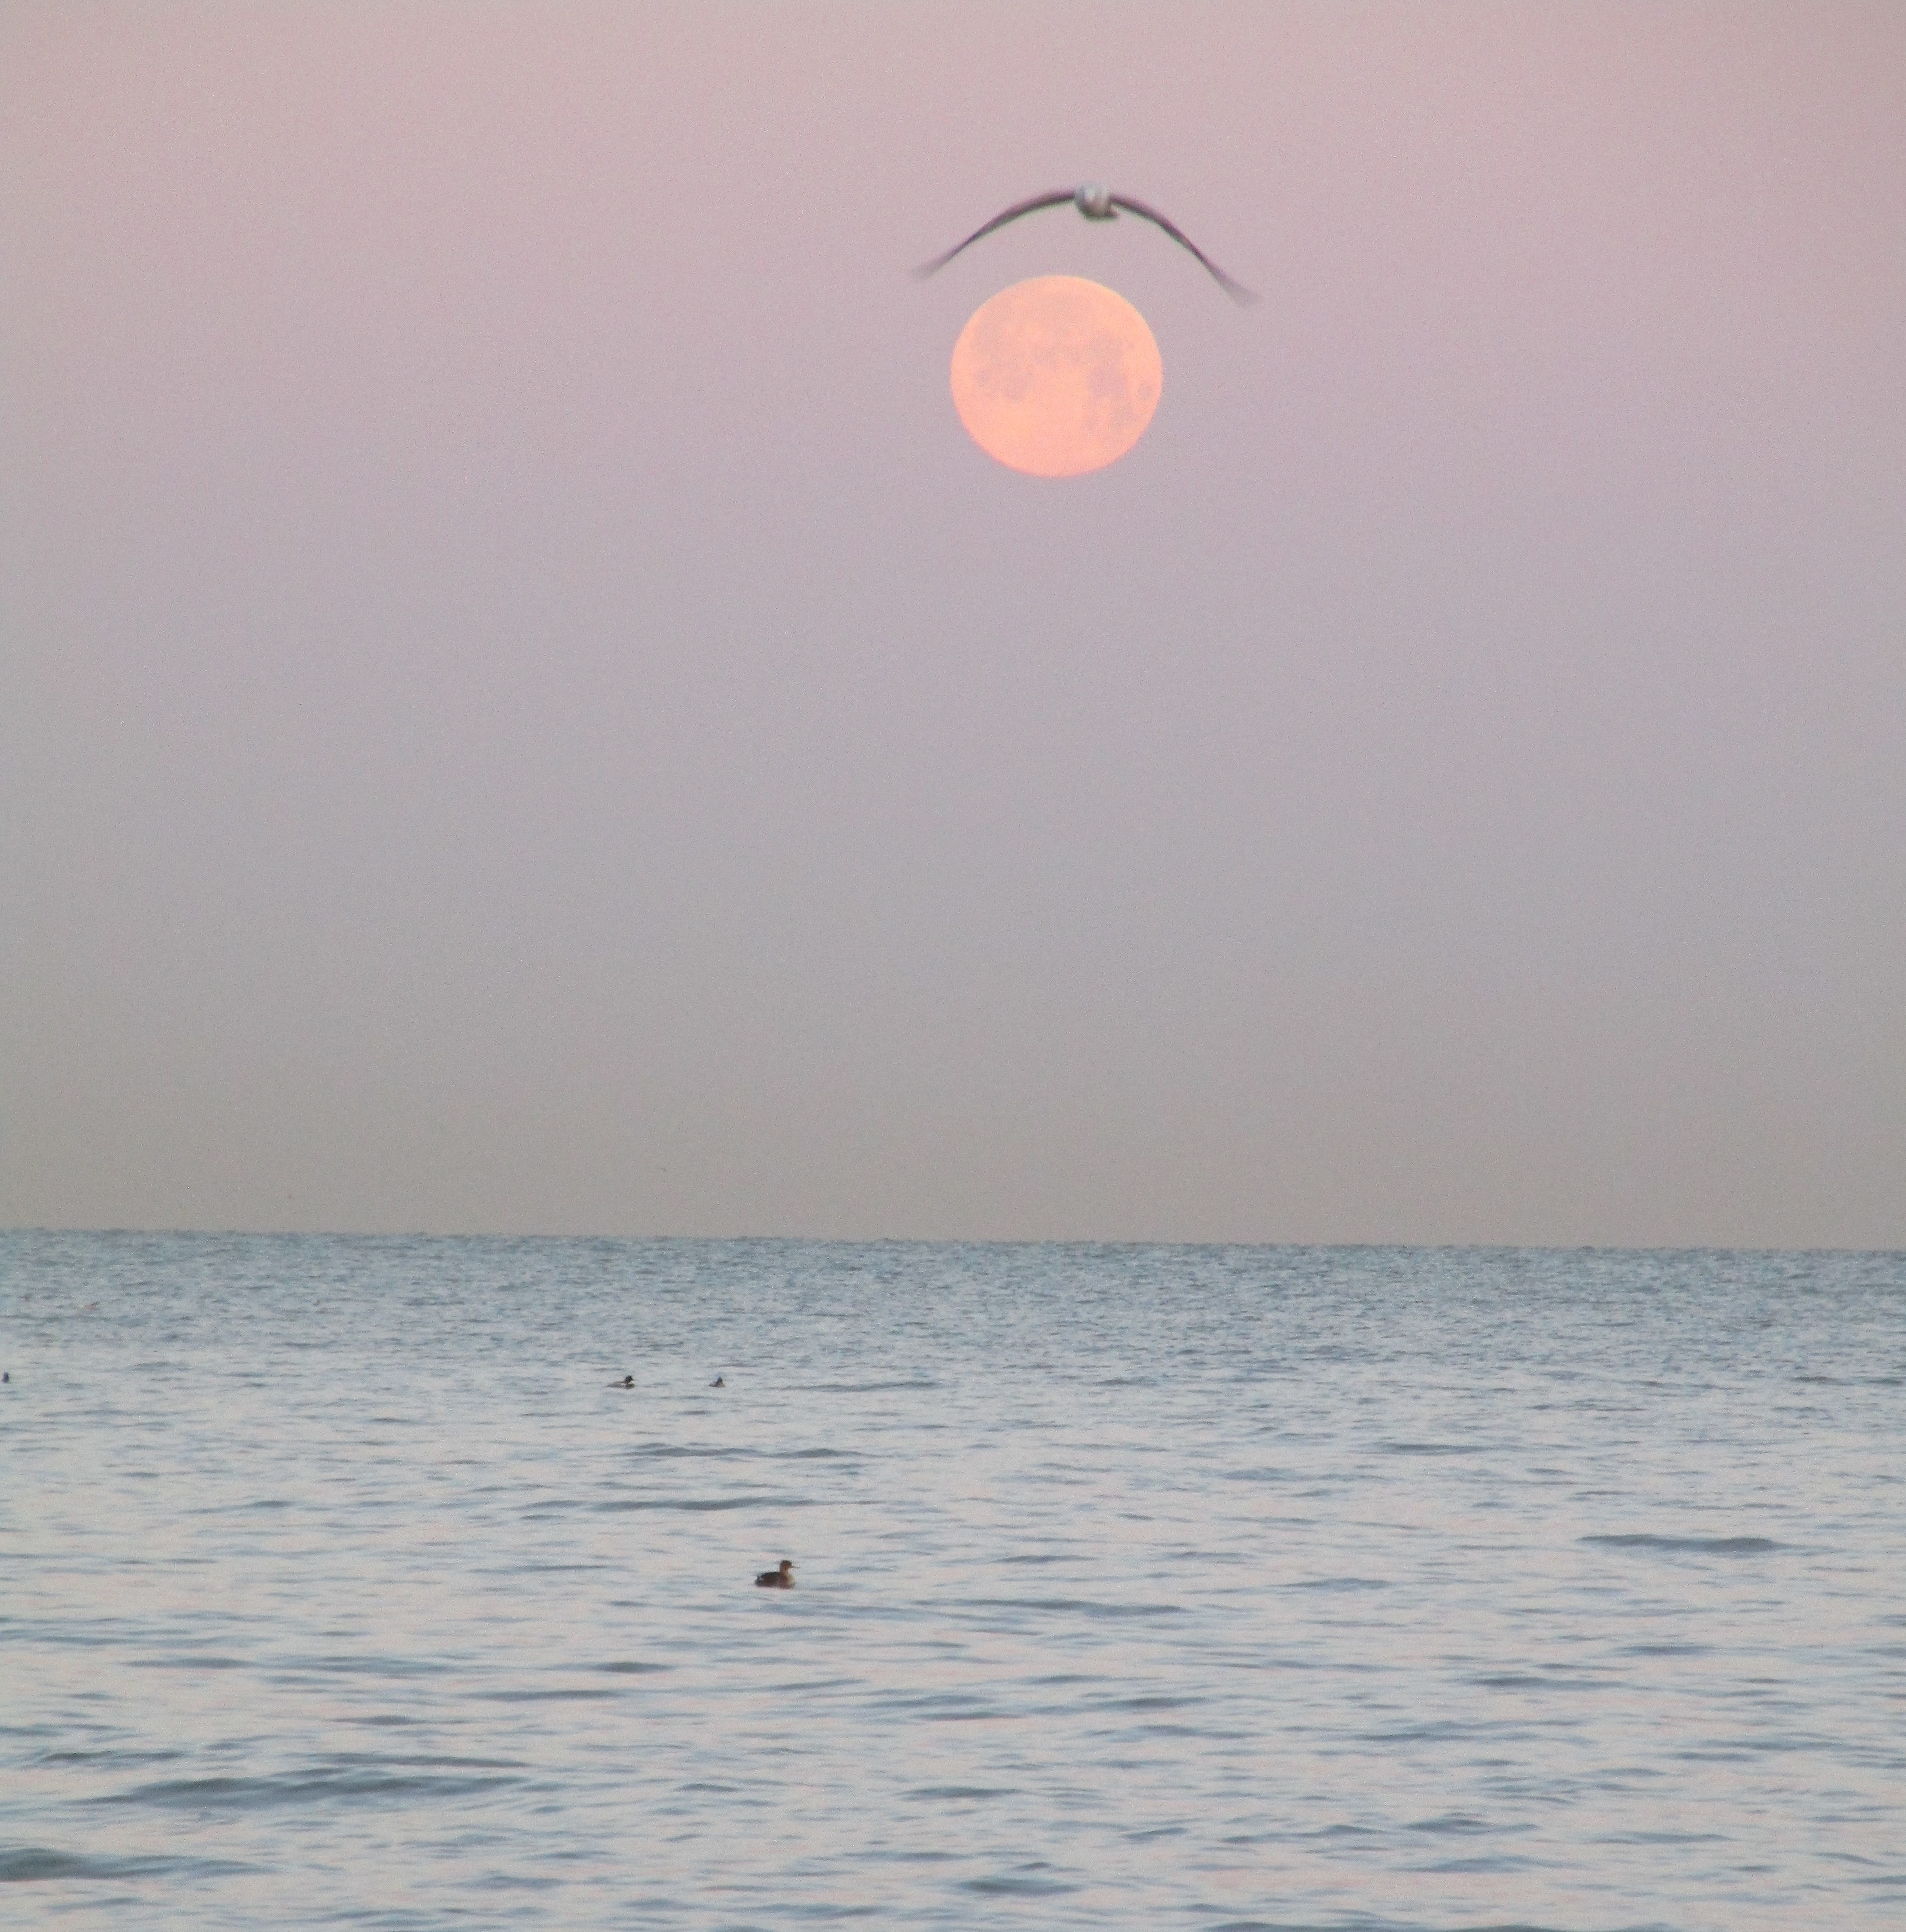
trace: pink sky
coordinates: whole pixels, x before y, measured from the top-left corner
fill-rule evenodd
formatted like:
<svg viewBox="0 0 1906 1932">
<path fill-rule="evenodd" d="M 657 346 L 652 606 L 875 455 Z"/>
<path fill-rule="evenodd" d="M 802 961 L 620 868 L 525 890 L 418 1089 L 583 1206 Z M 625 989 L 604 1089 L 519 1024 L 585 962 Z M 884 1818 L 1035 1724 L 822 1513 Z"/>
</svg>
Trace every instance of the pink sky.
<svg viewBox="0 0 1906 1932">
<path fill-rule="evenodd" d="M 10 7 L 0 37 L 0 1222 L 19 1224 L 1906 1246 L 1906 11 L 1872 7 Z M 953 416 L 946 358 L 972 309 L 1011 280 L 1049 271 L 1105 281 L 1146 314 L 1164 356 L 1164 401 L 1136 452 L 1096 477 L 1040 484 L 989 463 Z M 1054 212 L 1017 224 L 922 285 L 906 272 L 1011 199 L 1086 177 L 1154 201 L 1264 298 L 1241 311 L 1155 231 Z"/>
</svg>

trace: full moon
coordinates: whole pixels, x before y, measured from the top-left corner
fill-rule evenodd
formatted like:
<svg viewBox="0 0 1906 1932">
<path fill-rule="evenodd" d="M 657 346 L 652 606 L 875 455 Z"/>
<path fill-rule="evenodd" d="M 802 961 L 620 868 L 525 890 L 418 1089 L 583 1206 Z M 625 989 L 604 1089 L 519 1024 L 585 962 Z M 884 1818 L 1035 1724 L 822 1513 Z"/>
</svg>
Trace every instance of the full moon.
<svg viewBox="0 0 1906 1932">
<path fill-rule="evenodd" d="M 954 402 L 963 425 L 981 448 L 1005 466 L 1039 477 L 1066 478 L 1101 469 L 1126 454 L 1143 434 L 1155 410 L 1161 390 L 1162 363 L 1156 343 L 1142 315 L 1115 291 L 1083 278 L 1057 275 L 1035 278 L 1005 288 L 984 304 L 966 322 L 952 352 L 951 380 Z"/>
</svg>

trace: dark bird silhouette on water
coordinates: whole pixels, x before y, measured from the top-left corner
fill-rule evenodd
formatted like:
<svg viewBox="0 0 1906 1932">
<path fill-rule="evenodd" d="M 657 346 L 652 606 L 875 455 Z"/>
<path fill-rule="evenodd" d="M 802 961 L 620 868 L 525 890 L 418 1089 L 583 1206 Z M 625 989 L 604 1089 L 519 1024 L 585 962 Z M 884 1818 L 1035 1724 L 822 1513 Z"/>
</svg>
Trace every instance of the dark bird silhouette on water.
<svg viewBox="0 0 1906 1932">
<path fill-rule="evenodd" d="M 1122 210 L 1152 224 L 1191 254 L 1233 298 L 1242 304 L 1257 300 L 1256 295 L 1224 272 L 1164 215 L 1136 199 L 1111 193 L 1096 184 L 1086 183 L 1073 190 L 1056 190 L 1031 197 L 1008 207 L 948 251 L 913 272 L 922 279 L 933 274 L 978 240 L 1028 214 L 1070 202 L 1089 221 L 1111 221 Z"/>
<path fill-rule="evenodd" d="M 791 1588 L 794 1587 L 793 1565 L 790 1559 L 783 1559 L 778 1568 L 759 1573 L 755 1580 L 756 1586 L 764 1588 Z"/>
<path fill-rule="evenodd" d="M 709 1385 L 711 1388 L 721 1388 L 725 1387 L 725 1379 L 724 1376 L 718 1375 Z"/>
<path fill-rule="evenodd" d="M 635 1379 L 631 1373 L 608 1385 L 611 1388 L 626 1389 L 633 1389 L 635 1385 Z"/>
</svg>

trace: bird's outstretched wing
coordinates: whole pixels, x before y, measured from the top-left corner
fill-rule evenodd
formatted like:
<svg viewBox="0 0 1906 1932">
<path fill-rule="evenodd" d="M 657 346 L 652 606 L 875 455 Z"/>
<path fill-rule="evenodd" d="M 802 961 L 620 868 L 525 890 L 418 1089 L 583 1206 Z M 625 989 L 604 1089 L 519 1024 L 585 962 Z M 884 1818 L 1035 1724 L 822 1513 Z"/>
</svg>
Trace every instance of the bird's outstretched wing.
<svg viewBox="0 0 1906 1932">
<path fill-rule="evenodd" d="M 1038 195 L 1010 206 L 941 256 L 914 270 L 915 276 L 923 278 L 934 274 L 974 242 L 1023 215 L 1048 207 L 1071 202 L 1074 198 L 1074 190 L 1068 189 Z"/>
<path fill-rule="evenodd" d="M 1109 198 L 1111 206 L 1149 220 L 1188 250 L 1207 270 L 1233 300 L 1246 305 L 1258 299 L 1255 293 L 1229 276 L 1199 249 L 1173 222 L 1153 208 L 1130 197 L 1114 194 Z"/>
</svg>

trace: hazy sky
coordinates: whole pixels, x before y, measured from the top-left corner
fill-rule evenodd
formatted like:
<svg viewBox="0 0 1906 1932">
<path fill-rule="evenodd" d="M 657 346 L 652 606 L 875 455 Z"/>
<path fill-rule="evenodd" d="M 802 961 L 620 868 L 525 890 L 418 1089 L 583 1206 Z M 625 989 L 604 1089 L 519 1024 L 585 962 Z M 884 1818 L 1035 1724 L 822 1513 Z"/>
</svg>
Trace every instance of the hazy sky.
<svg viewBox="0 0 1906 1932">
<path fill-rule="evenodd" d="M 42 1225 L 1288 1240 L 1906 1245 L 1906 8 L 1900 6 L 801 5 L 7 4 L 0 43 L 0 1222 Z M 994 465 L 962 433 L 947 391 L 952 344 L 980 301 L 1038 272 L 1101 279 L 1144 312 L 1164 357 L 1164 400 L 1138 448 L 1097 476 L 1041 483 Z M 1089 176 L 1155 202 L 1263 299 L 1242 310 L 1155 230 L 1054 212 L 993 238 L 924 285 L 907 273 L 1011 199 Z"/>
</svg>

